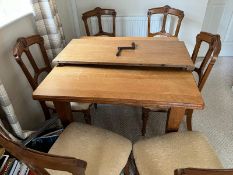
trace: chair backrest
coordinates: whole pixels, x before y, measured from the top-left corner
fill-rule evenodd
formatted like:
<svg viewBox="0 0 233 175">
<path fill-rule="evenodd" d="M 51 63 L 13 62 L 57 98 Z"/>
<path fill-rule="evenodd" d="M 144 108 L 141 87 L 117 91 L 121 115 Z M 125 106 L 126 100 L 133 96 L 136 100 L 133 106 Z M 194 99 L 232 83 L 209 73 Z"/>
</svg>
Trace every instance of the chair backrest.
<svg viewBox="0 0 233 175">
<path fill-rule="evenodd" d="M 15 142 L 11 140 L 6 135 L 3 129 L 0 126 L 0 145 L 4 148 L 12 155 L 24 163 L 32 170 L 37 174 L 40 175 L 49 175 L 49 173 L 44 169 L 51 169 L 55 170 L 66 171 L 71 173 L 75 175 L 84 175 L 87 164 L 85 161 L 76 159 L 77 158 L 66 157 L 54 155 L 49 154 L 36 151 L 26 148 L 18 143 Z"/>
<path fill-rule="evenodd" d="M 174 175 L 233 175 L 233 169 L 200 169 L 190 168 L 186 168 L 184 169 L 179 169 L 175 170 L 175 171 Z"/>
<path fill-rule="evenodd" d="M 200 66 L 201 67 L 196 67 L 194 71 L 197 72 L 199 80 L 198 81 L 198 87 L 200 91 L 202 90 L 207 79 L 216 61 L 221 50 L 221 42 L 220 35 L 214 35 L 210 33 L 204 32 L 199 32 L 201 33 L 197 35 L 196 39 L 196 43 L 192 56 L 192 60 L 194 64 L 195 64 L 200 48 L 201 44 L 204 42 L 208 44 L 209 46 L 208 50 Z"/>
<path fill-rule="evenodd" d="M 52 69 L 44 46 L 44 38 L 38 35 L 34 35 L 26 38 L 22 38 L 24 37 L 18 39 L 15 46 L 13 50 L 13 54 L 17 62 L 23 71 L 31 86 L 34 91 L 38 86 L 39 82 L 38 81 L 39 75 L 44 72 L 45 72 L 49 73 L 51 70 Z M 38 44 L 42 54 L 45 66 L 41 68 L 38 67 L 34 58 L 30 51 L 30 47 L 35 44 Z M 24 64 L 22 57 L 22 54 L 25 53 L 33 69 L 34 73 L 34 75 L 31 75 L 31 74 L 28 67 Z"/>
<path fill-rule="evenodd" d="M 153 37 L 157 35 L 163 35 L 169 37 L 176 37 L 178 36 L 181 24 L 182 21 L 184 17 L 184 12 L 178 9 L 172 8 L 169 6 L 167 5 L 163 7 L 153 8 L 148 10 L 148 37 Z M 161 31 L 155 33 L 151 33 L 151 19 L 152 15 L 156 15 L 154 14 L 162 14 L 163 16 L 162 27 Z M 173 35 L 168 32 L 166 32 L 166 27 L 167 19 L 168 15 L 172 15 L 178 17 L 178 20 L 175 32 L 175 34 Z"/>
<path fill-rule="evenodd" d="M 108 36 L 114 37 L 115 35 L 115 27 L 116 11 L 113 9 L 103 9 L 99 7 L 96 8 L 90 11 L 86 12 L 82 15 L 82 19 L 83 19 L 87 35 L 88 36 L 92 35 L 90 33 L 90 31 L 88 25 L 88 18 L 95 17 L 97 17 L 98 23 L 99 31 L 95 36 L 107 35 Z M 113 31 L 112 33 L 104 32 L 103 30 L 101 18 L 104 14 L 104 16 L 108 15 L 106 16 L 112 16 L 113 20 L 113 25 L 112 23 L 113 27 L 112 25 L 113 29 Z"/>
</svg>

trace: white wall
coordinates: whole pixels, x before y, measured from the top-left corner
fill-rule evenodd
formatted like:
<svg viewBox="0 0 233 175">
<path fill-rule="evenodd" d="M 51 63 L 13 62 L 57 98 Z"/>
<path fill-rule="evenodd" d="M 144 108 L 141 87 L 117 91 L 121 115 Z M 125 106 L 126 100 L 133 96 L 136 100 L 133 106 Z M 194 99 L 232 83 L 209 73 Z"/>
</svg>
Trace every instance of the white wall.
<svg viewBox="0 0 233 175">
<path fill-rule="evenodd" d="M 180 40 L 184 40 L 190 52 L 191 53 L 195 44 L 195 37 L 201 30 L 206 9 L 208 0 L 156 0 L 158 1 L 152 0 L 148 0 L 144 1 L 140 0 L 102 0 L 75 0 L 76 2 L 79 21 L 81 35 L 85 35 L 84 27 L 81 18 L 81 14 L 96 7 L 109 8 L 114 8 L 117 12 L 117 16 L 146 16 L 147 12 L 149 8 L 157 7 L 167 5 L 183 10 L 185 13 L 185 17 L 181 27 L 180 36 Z"/>
<path fill-rule="evenodd" d="M 59 14 L 62 24 L 65 36 L 67 43 L 74 38 L 77 37 L 77 34 L 75 30 L 75 23 L 73 22 L 77 19 L 75 19 L 73 14 L 71 1 L 63 0 L 56 0 L 57 4 L 57 6 Z"/>
<path fill-rule="evenodd" d="M 231 0 L 210 0 L 208 3 L 206 14 L 204 20 L 203 26 L 203 30 L 212 33 L 216 33 L 220 34 L 222 42 L 222 50 L 220 54 L 222 56 L 233 56 L 233 8 L 232 10 L 233 5 L 233 1 Z"/>
</svg>

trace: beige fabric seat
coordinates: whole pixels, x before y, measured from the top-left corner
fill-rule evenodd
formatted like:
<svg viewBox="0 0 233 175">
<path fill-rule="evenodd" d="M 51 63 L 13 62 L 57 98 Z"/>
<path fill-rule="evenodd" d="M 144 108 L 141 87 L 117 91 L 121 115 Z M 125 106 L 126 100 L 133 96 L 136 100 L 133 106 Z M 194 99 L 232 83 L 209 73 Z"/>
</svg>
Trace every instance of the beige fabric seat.
<svg viewBox="0 0 233 175">
<path fill-rule="evenodd" d="M 70 103 L 71 105 L 71 110 L 75 111 L 86 110 L 88 109 L 91 104 L 89 103 L 84 103 L 72 102 Z M 47 107 L 53 109 L 55 109 L 55 107 L 52 101 L 47 101 L 45 102 Z"/>
<path fill-rule="evenodd" d="M 133 147 L 133 152 L 136 164 L 140 175 L 173 175 L 175 169 L 192 167 L 190 168 L 208 168 L 219 169 L 223 168 L 221 164 L 214 151 L 207 141 L 207 139 L 201 133 L 197 132 L 186 132 L 182 133 L 173 133 L 167 134 L 162 136 L 140 141 L 136 143 Z"/>
<path fill-rule="evenodd" d="M 93 127 L 88 125 L 77 123 L 72 123 L 64 130 L 50 150 L 49 152 L 50 154 L 74 157 L 86 161 L 87 163 L 86 175 L 119 175 L 125 166 L 127 162 L 132 149 L 132 143 L 127 139 L 121 136 L 109 131 L 102 129 Z M 70 173 L 61 171 L 49 170 L 49 173 L 53 175 L 69 175 Z"/>
</svg>

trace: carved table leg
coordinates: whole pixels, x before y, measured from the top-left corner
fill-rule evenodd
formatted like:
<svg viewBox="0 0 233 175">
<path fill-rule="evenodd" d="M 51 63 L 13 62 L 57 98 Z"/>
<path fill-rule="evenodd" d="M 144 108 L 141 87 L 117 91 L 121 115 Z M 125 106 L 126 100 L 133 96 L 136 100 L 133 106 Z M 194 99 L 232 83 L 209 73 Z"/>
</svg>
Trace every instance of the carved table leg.
<svg viewBox="0 0 233 175">
<path fill-rule="evenodd" d="M 172 107 L 168 113 L 168 115 L 166 127 L 166 133 L 173 132 L 177 132 L 179 128 L 181 122 L 185 114 L 185 108 L 181 107 Z"/>
<path fill-rule="evenodd" d="M 69 102 L 55 101 L 53 101 L 54 105 L 59 117 L 60 118 L 63 125 L 65 127 L 71 123 L 72 121 L 73 123 L 73 118 L 70 104 Z"/>
</svg>

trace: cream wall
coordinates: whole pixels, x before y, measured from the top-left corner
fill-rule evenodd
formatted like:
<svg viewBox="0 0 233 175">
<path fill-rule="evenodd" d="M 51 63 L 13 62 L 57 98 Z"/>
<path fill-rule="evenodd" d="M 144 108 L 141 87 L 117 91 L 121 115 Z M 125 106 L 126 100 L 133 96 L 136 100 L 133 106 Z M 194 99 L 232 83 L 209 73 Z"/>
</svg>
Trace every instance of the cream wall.
<svg viewBox="0 0 233 175">
<path fill-rule="evenodd" d="M 191 53 L 195 44 L 195 37 L 201 30 L 207 6 L 208 0 L 156 0 L 158 1 L 152 0 L 148 0 L 144 1 L 140 0 L 84 0 L 86 1 L 80 0 L 72 0 L 69 2 L 75 1 L 76 3 L 79 21 L 80 30 L 82 35 L 86 34 L 85 33 L 83 23 L 81 19 L 81 14 L 84 12 L 99 6 L 105 8 L 112 8 L 116 9 L 118 16 L 146 16 L 147 11 L 149 8 L 162 6 L 167 5 L 183 10 L 185 13 L 185 17 L 181 27 L 180 36 L 181 40 L 185 41 L 187 47 Z"/>
</svg>

